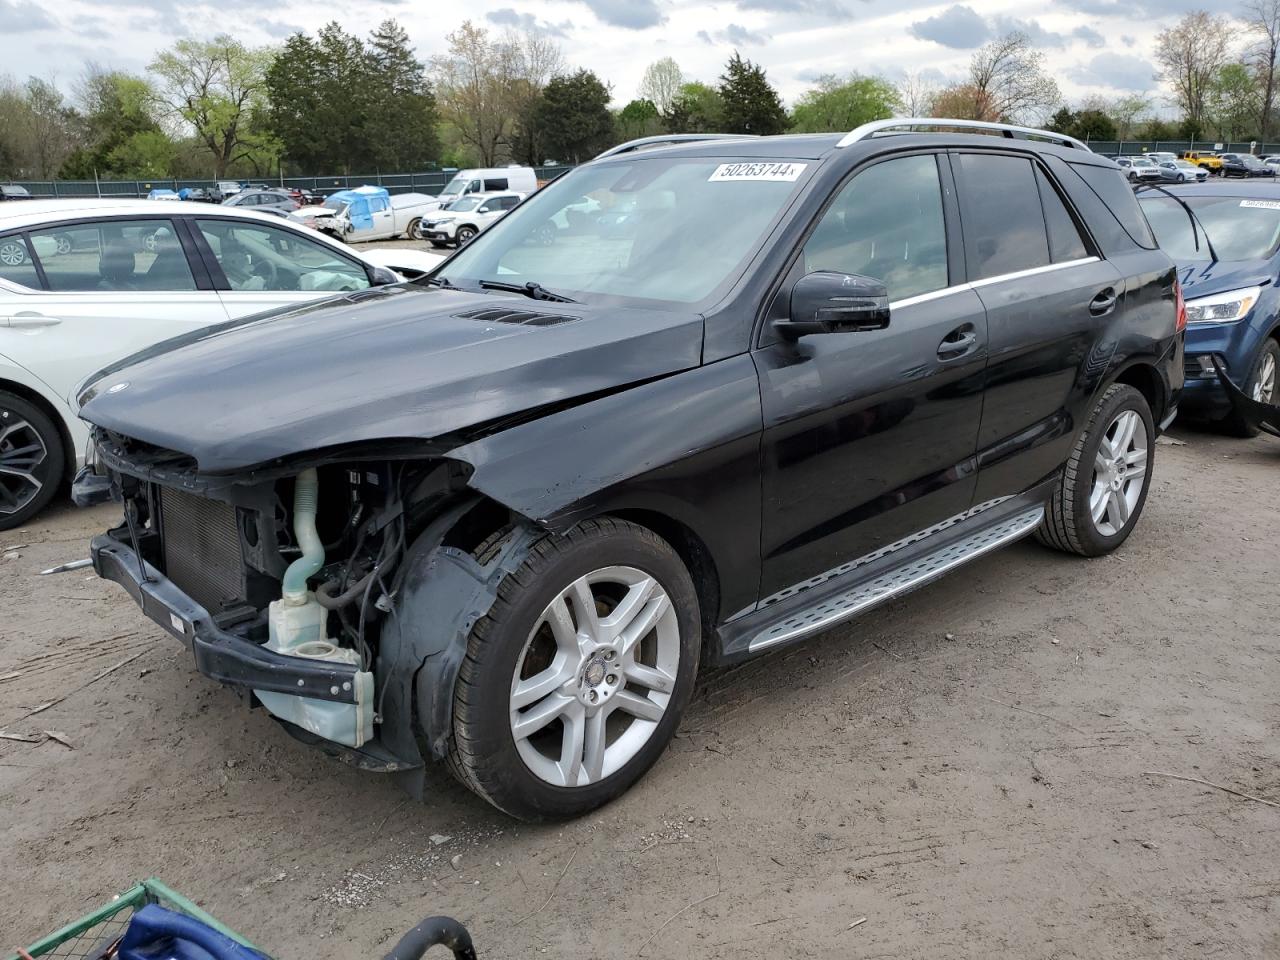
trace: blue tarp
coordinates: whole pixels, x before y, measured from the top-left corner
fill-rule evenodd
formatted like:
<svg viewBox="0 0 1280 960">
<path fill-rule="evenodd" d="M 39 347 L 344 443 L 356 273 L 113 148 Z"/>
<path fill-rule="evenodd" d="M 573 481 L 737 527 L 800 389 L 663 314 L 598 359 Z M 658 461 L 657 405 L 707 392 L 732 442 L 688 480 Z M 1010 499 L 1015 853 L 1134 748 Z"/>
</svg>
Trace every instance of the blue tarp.
<svg viewBox="0 0 1280 960">
<path fill-rule="evenodd" d="M 348 216 L 355 230 L 364 230 L 373 228 L 373 219 L 370 204 L 370 200 L 381 200 L 381 209 L 386 209 L 389 205 L 389 193 L 385 188 L 370 186 L 363 186 L 355 189 L 339 191 L 331 195 L 327 200 L 348 203 Z"/>
</svg>

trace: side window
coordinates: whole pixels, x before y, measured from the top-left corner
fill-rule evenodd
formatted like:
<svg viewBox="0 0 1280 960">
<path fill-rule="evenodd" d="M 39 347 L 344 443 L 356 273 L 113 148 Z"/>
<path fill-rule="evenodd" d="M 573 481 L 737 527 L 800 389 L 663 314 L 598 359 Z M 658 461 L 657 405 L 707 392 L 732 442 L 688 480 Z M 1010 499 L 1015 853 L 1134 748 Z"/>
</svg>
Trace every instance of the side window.
<svg viewBox="0 0 1280 960">
<path fill-rule="evenodd" d="M 376 213 L 384 211 L 388 208 L 388 201 L 381 197 L 374 197 L 369 199 L 369 208 L 371 213 Z"/>
<path fill-rule="evenodd" d="M 470 193 L 482 192 L 482 185 L 479 179 L 470 181 L 465 192 Z"/>
<path fill-rule="evenodd" d="M 966 251 L 971 280 L 983 279 L 1047 265 L 1050 261 L 1045 221 L 1041 209 L 1032 162 L 1026 158 L 989 154 L 964 154 L 960 158 Z"/>
<path fill-rule="evenodd" d="M 513 196 L 508 196 L 500 199 L 500 209 L 507 210 L 513 209 L 520 203 L 520 198 Z"/>
<path fill-rule="evenodd" d="M 1058 263 L 1081 259 L 1089 256 L 1087 247 L 1059 192 L 1040 168 L 1036 165 L 1035 172 L 1047 228 L 1050 255 L 1053 262 Z"/>
<path fill-rule="evenodd" d="M 40 289 L 40 282 L 37 271 L 26 242 L 22 236 L 14 236 L 0 237 L 0 278 L 33 289 Z"/>
<path fill-rule="evenodd" d="M 49 289 L 53 291 L 195 291 L 196 287 L 191 269 L 172 222 L 168 220 L 151 219 L 147 220 L 112 220 L 46 228 L 29 234 L 44 271 Z"/>
<path fill-rule="evenodd" d="M 1111 168 L 1071 162 L 1070 167 L 1088 186 L 1108 208 L 1133 241 L 1144 248 L 1151 249 L 1156 248 L 1156 243 L 1131 188 L 1122 174 Z"/>
<path fill-rule="evenodd" d="M 892 300 L 903 299 L 948 286 L 946 238 L 941 185 L 935 156 L 921 155 L 883 161 L 861 172 L 846 184 L 822 217 L 803 250 L 805 272 L 830 271 L 867 276 L 885 282 Z"/>
<path fill-rule="evenodd" d="M 504 178 L 488 178 L 484 180 L 484 191 L 496 191 L 508 189 L 509 185 L 508 179 Z"/>
<path fill-rule="evenodd" d="M 232 291 L 352 291 L 370 287 L 368 276 L 362 265 L 344 257 L 324 244 L 292 231 L 256 223 L 248 224 L 225 220 L 200 220 L 197 225 L 223 270 Z"/>
</svg>

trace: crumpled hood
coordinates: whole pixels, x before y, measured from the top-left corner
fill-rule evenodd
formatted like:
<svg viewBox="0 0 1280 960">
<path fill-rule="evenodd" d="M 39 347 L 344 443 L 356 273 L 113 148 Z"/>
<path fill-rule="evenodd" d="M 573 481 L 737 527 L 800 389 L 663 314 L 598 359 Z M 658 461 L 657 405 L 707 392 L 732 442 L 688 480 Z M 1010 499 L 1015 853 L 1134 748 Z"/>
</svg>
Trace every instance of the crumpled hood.
<svg viewBox="0 0 1280 960">
<path fill-rule="evenodd" d="M 1269 260 L 1247 260 L 1243 261 L 1207 261 L 1183 262 L 1178 264 L 1178 275 L 1186 298 L 1191 299 L 1242 288 L 1269 284 L 1275 280 L 1276 267 Z"/>
<path fill-rule="evenodd" d="M 339 211 L 320 205 L 308 205 L 291 211 L 290 216 L 299 219 L 334 216 Z"/>
<path fill-rule="evenodd" d="M 225 473 L 324 448 L 377 439 L 434 439 L 499 418 L 689 369 L 700 364 L 703 322 L 699 314 L 557 303 L 408 284 L 376 288 L 291 309 L 253 316 L 174 338 L 109 367 L 91 380 L 80 399 L 82 419 L 140 441 L 193 456 L 202 472 Z M 538 326 L 461 316 L 479 310 L 534 313 L 578 319 Z"/>
</svg>

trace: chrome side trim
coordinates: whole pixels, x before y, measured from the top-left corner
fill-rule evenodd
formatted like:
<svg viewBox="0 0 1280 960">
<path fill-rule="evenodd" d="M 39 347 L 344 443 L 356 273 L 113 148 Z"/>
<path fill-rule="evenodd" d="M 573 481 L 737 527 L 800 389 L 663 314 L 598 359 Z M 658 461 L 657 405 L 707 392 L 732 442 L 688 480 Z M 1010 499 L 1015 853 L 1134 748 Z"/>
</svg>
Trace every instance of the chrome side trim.
<svg viewBox="0 0 1280 960">
<path fill-rule="evenodd" d="M 1074 260 L 1051 264 L 954 285 L 895 301 L 891 301 L 890 309 L 901 308 L 937 299 L 967 290 L 973 290 L 1010 280 L 1018 279 L 1097 262 L 1101 259 L 1093 256 Z"/>
<path fill-rule="evenodd" d="M 755 652 L 826 629 L 941 576 L 954 568 L 1029 534 L 1041 524 L 1044 516 L 1044 507 L 1037 506 L 973 534 L 895 570 L 890 571 L 843 594 L 829 599 L 762 632 L 748 643 L 748 652 Z"/>
<path fill-rule="evenodd" d="M 970 120 L 939 118 L 900 117 L 869 122 L 850 131 L 838 142 L 837 147 L 845 147 L 885 131 L 905 127 L 919 127 L 935 129 L 968 129 L 999 133 L 1009 138 L 1036 138 L 1086 151 L 1093 152 L 1086 144 L 1073 137 L 1047 130 L 1002 123 Z"/>
</svg>

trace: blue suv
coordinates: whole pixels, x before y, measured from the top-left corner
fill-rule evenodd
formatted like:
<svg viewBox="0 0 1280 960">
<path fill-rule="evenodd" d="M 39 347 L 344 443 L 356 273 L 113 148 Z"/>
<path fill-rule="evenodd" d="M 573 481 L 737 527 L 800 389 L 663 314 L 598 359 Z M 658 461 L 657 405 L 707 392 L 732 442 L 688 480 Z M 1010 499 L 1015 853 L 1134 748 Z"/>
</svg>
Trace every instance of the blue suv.
<svg viewBox="0 0 1280 960">
<path fill-rule="evenodd" d="M 1176 261 L 1189 315 L 1185 348 L 1185 384 L 1179 411 L 1189 418 L 1216 421 L 1235 435 L 1255 436 L 1259 429 L 1234 410 L 1213 365 L 1215 356 L 1236 385 L 1249 397 L 1264 404 L 1276 404 L 1276 380 L 1280 357 L 1280 184 L 1246 181 L 1179 185 L 1166 188 L 1140 187 L 1137 195 L 1162 248 Z"/>
</svg>

